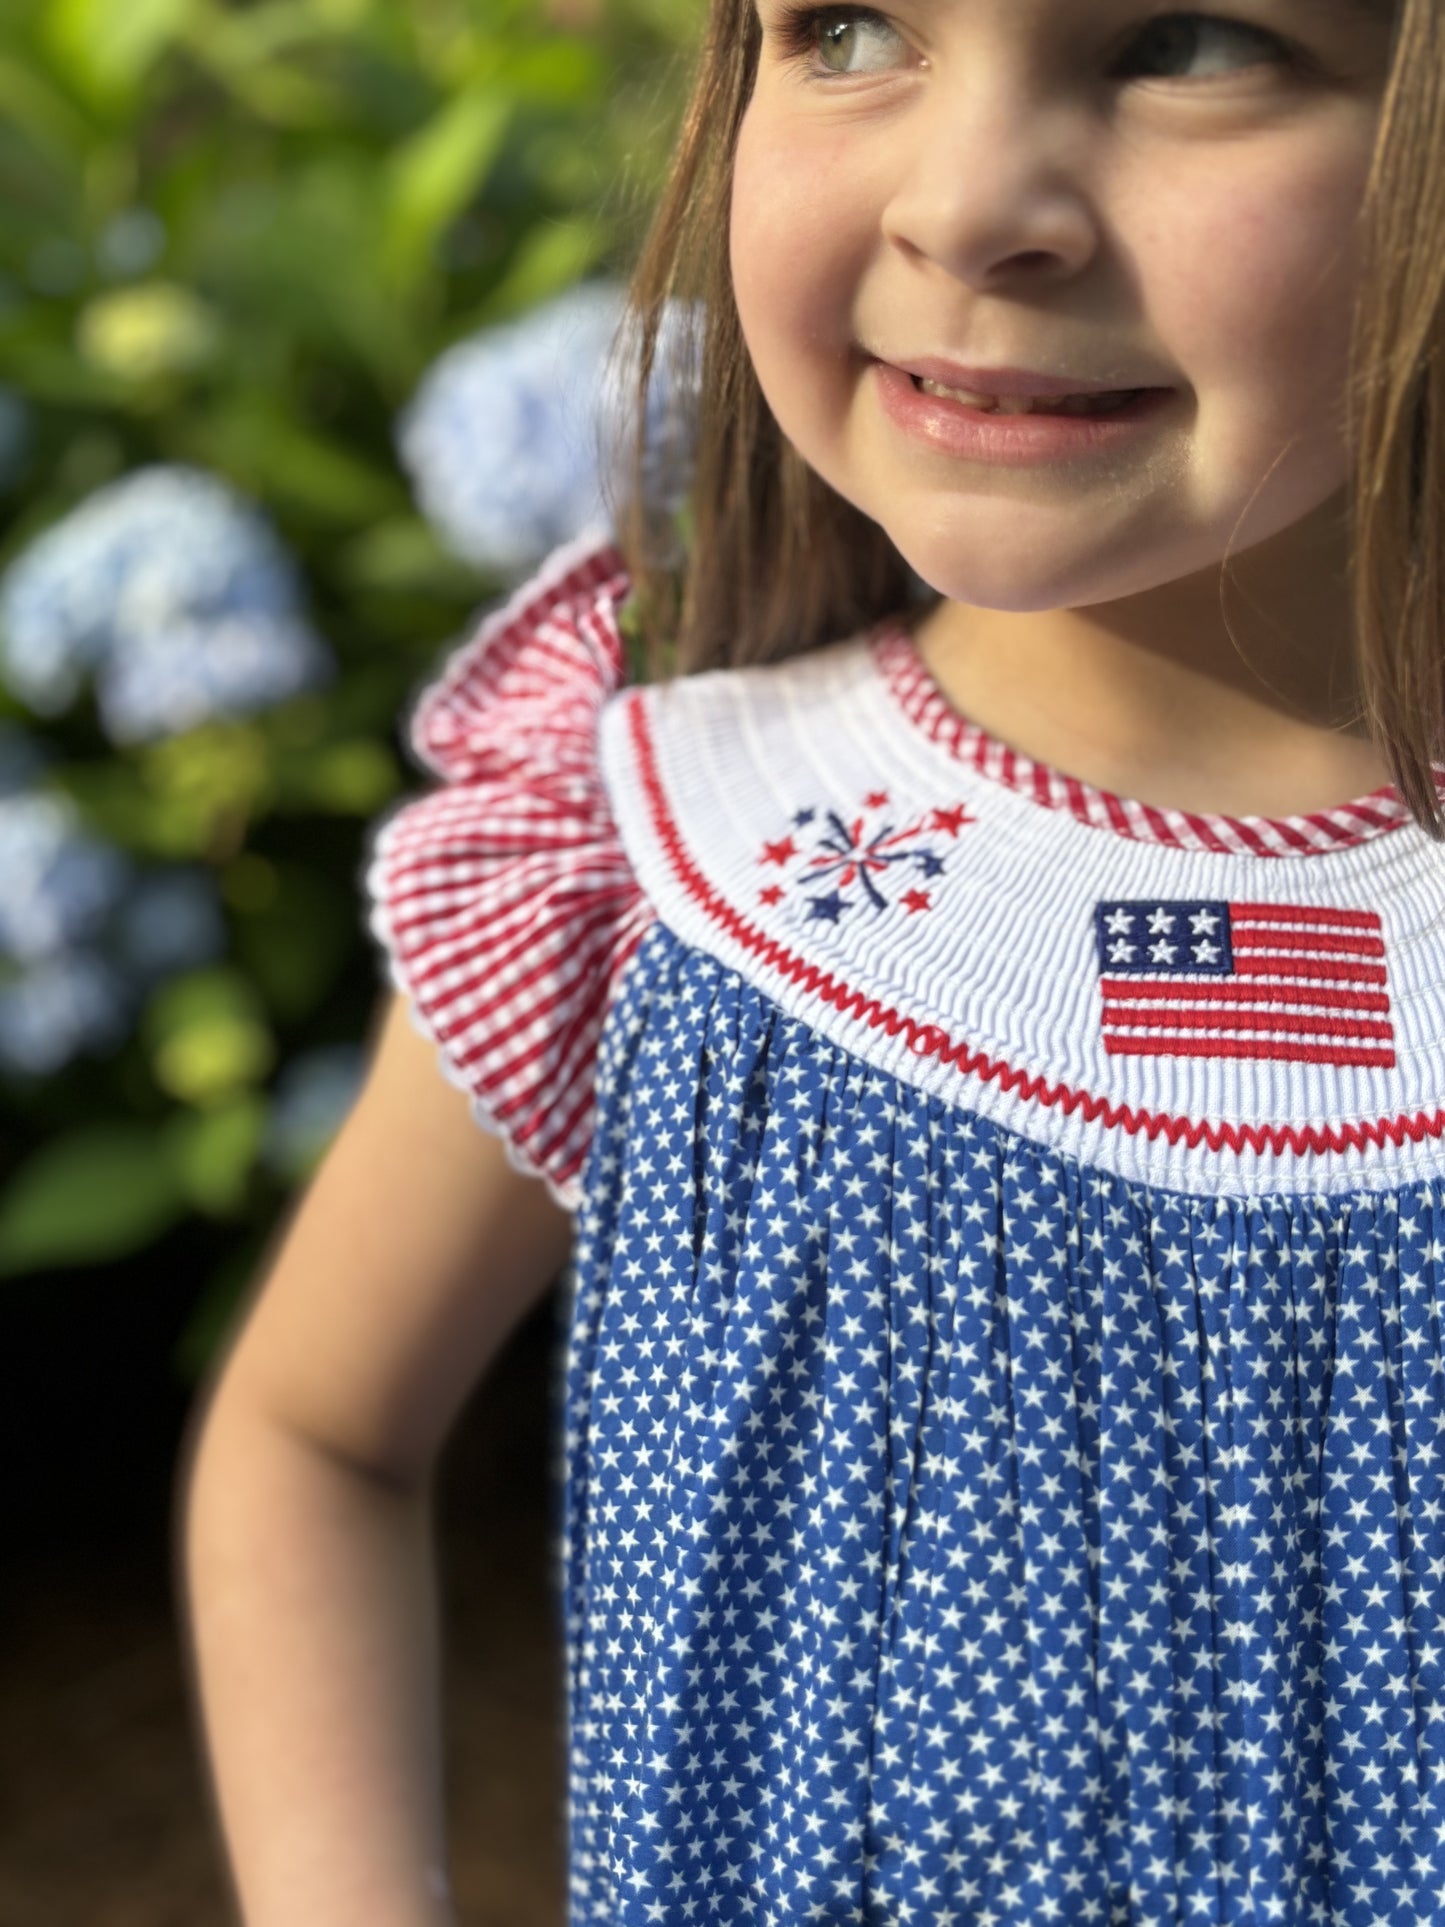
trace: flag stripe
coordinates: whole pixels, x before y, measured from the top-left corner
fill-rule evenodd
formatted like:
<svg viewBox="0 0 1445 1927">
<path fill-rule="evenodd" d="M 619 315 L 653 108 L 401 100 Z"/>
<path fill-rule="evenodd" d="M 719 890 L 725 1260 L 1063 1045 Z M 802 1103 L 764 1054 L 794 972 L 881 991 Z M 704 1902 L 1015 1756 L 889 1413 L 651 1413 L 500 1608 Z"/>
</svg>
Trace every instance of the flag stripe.
<svg viewBox="0 0 1445 1927">
<path fill-rule="evenodd" d="M 1379 916 L 1376 912 L 1341 910 L 1315 906 L 1275 905 L 1242 903 L 1230 903 L 1231 920 L 1236 924 L 1271 923 L 1366 929 L 1377 932 L 1381 929 Z"/>
<path fill-rule="evenodd" d="M 1108 1005 L 1104 1011 L 1104 1023 L 1137 1029 L 1149 1025 L 1162 1029 L 1210 1030 L 1223 1032 L 1258 1031 L 1336 1036 L 1393 1041 L 1392 1025 L 1375 1019 L 1346 1018 L 1331 1014 L 1315 1015 L 1246 1010 L 1189 1009 L 1133 1011 L 1122 1005 Z"/>
<path fill-rule="evenodd" d="M 1271 977 L 1321 981 L 1350 982 L 1384 987 L 1386 980 L 1386 971 L 1384 965 L 1282 957 L 1266 959 L 1253 959 L 1238 966 L 1234 975 L 1241 978 Z"/>
<path fill-rule="evenodd" d="M 1236 934 L 1234 938 L 1235 953 L 1277 950 L 1318 952 L 1366 958 L 1379 958 L 1385 956 L 1384 945 L 1379 939 L 1361 934 L 1341 935 L 1318 930 L 1298 931 L 1280 929 L 1260 933 Z"/>
<path fill-rule="evenodd" d="M 1191 999 L 1259 1006 L 1277 1005 L 1292 1008 L 1306 1006 L 1384 1014 L 1390 1010 L 1390 999 L 1384 992 L 1314 987 L 1300 987 L 1255 983 L 1241 984 L 1222 979 L 1192 980 L 1127 980 L 1104 978 L 1101 986 L 1106 999 L 1125 999 L 1145 1003 L 1177 1001 L 1182 987 Z"/>
</svg>

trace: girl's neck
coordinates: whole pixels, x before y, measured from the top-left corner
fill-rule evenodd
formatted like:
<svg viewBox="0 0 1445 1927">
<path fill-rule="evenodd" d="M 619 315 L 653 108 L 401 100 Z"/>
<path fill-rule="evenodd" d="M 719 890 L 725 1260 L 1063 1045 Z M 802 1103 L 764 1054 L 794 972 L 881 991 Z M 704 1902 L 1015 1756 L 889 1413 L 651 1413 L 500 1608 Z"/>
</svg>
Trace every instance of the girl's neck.
<svg viewBox="0 0 1445 1927">
<path fill-rule="evenodd" d="M 1289 531 L 1289 544 L 1266 544 L 1232 560 L 1222 602 L 1217 570 L 1115 603 L 1021 615 L 943 601 L 916 626 L 919 653 L 942 692 L 960 713 L 1023 754 L 1107 791 L 1160 807 L 1231 816 L 1283 817 L 1320 811 L 1389 784 L 1390 767 L 1361 724 L 1339 534 L 1318 517 L 1315 528 Z"/>
</svg>

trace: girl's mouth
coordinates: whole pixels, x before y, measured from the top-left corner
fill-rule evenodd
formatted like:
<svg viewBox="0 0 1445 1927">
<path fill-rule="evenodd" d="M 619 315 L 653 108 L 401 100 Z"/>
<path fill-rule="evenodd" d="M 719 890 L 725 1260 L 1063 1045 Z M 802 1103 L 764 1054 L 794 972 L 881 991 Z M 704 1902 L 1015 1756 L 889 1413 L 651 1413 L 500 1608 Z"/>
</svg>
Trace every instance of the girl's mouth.
<svg viewBox="0 0 1445 1927">
<path fill-rule="evenodd" d="M 1123 457 L 1143 439 L 1157 434 L 1175 415 L 1176 390 L 1156 387 L 1069 397 L 1001 397 L 950 387 L 876 359 L 872 367 L 875 391 L 885 415 L 911 441 L 955 460 L 1009 467 L 1033 465 L 1051 467 L 1082 460 Z"/>
<path fill-rule="evenodd" d="M 996 397 L 950 387 L 921 377 L 910 376 L 917 392 L 959 402 L 985 413 L 1008 415 L 1044 414 L 1085 416 L 1102 415 L 1118 411 L 1149 391 L 1138 389 L 1054 398 L 1022 398 Z"/>
</svg>

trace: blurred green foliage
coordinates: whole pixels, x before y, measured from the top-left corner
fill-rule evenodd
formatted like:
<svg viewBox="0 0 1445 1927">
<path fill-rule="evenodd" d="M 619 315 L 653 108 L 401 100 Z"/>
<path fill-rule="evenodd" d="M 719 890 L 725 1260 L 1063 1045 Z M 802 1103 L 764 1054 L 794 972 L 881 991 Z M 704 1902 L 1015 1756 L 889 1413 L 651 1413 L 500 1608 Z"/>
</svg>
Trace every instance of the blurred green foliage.
<svg viewBox="0 0 1445 1927">
<path fill-rule="evenodd" d="M 255 498 L 302 567 L 311 616 L 342 664 L 334 685 L 250 720 L 216 723 L 129 751 L 108 744 L 87 698 L 41 728 L 53 761 L 47 774 L 102 836 L 146 859 L 207 864 L 226 906 L 228 956 L 160 986 L 124 1046 L 40 1080 L 0 1082 L 0 1275 L 112 1263 L 149 1252 L 182 1220 L 214 1224 L 213 1259 L 175 1363 L 199 1373 L 304 1169 L 276 1170 L 261 1155 L 278 1071 L 301 1051 L 362 1038 L 382 984 L 360 896 L 367 825 L 415 781 L 399 754 L 398 722 L 413 692 L 481 608 L 506 590 L 450 557 L 416 511 L 392 444 L 395 422 L 429 364 L 453 342 L 542 302 L 587 274 L 625 274 L 663 173 L 702 7 L 691 0 L 6 0 L 0 6 L 0 380 L 29 402 L 34 426 L 24 471 L 0 496 L 0 567 L 97 487 L 147 463 L 186 463 L 212 470 Z M 37 724 L 0 690 L 0 715 Z"/>
</svg>

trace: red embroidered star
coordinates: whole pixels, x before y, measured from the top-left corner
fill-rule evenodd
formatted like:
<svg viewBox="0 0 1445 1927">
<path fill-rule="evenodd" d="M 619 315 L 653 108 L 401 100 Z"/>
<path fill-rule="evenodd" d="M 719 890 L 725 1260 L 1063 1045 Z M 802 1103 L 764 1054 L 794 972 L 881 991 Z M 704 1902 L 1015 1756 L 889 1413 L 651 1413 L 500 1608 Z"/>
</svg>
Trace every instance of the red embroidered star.
<svg viewBox="0 0 1445 1927">
<path fill-rule="evenodd" d="M 956 806 L 950 809 L 935 808 L 932 813 L 934 819 L 932 827 L 954 836 L 958 835 L 965 824 L 973 823 L 976 819 L 968 813 L 965 806 Z"/>
<path fill-rule="evenodd" d="M 865 797 L 865 806 L 869 808 L 879 808 L 886 807 L 890 800 L 887 792 L 875 791 Z"/>
<path fill-rule="evenodd" d="M 759 891 L 759 899 L 761 903 L 770 906 L 774 906 L 783 899 L 785 892 L 780 886 L 769 886 Z"/>
<path fill-rule="evenodd" d="M 771 862 L 783 867 L 798 854 L 797 848 L 791 836 L 780 842 L 771 844 L 765 844 L 763 857 L 758 860 L 761 862 Z"/>
<path fill-rule="evenodd" d="M 915 889 L 907 892 L 900 900 L 910 913 L 925 910 L 931 908 L 931 901 L 929 893 L 925 891 Z"/>
</svg>

